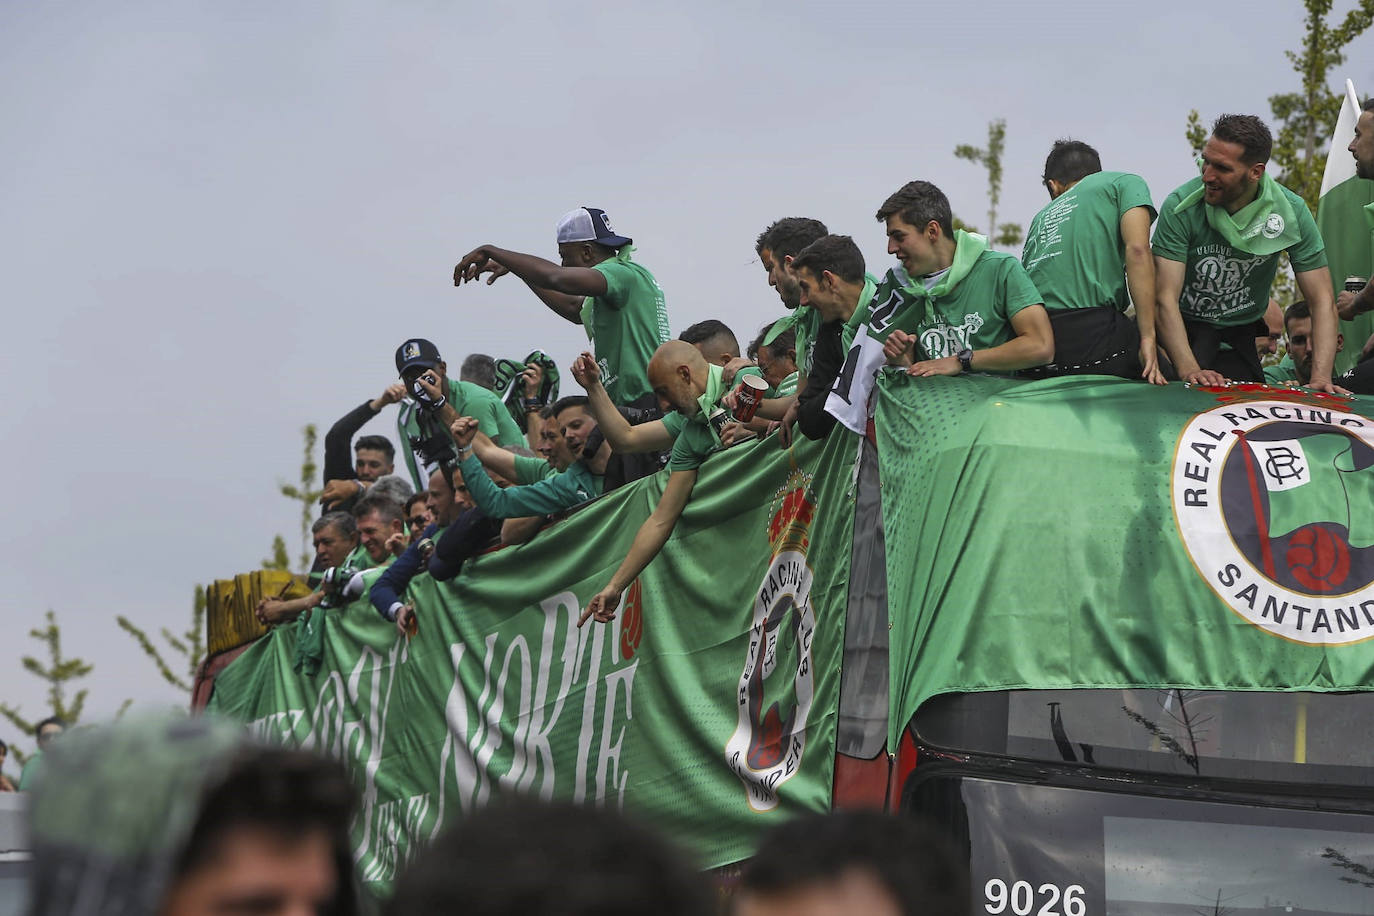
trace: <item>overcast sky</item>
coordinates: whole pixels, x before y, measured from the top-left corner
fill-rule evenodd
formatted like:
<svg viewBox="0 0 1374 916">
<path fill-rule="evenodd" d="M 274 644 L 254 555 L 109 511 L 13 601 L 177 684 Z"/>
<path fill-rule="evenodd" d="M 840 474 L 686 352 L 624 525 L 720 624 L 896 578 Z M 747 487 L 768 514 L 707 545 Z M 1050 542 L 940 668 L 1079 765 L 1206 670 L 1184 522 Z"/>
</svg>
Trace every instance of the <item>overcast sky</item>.
<svg viewBox="0 0 1374 916">
<path fill-rule="evenodd" d="M 43 685 L 18 667 L 20 656 L 39 647 L 22 635 L 50 607 L 60 615 L 67 651 L 92 661 L 90 712 L 107 716 L 124 700 L 181 703 L 113 622 L 119 612 L 151 627 L 185 628 L 193 585 L 256 567 L 279 532 L 298 550 L 296 507 L 274 489 L 298 470 L 302 425 L 328 425 L 393 379 L 392 350 L 407 336 L 430 336 L 453 365 L 471 351 L 517 358 L 540 346 L 566 367 L 586 341 L 509 276 L 492 287 L 451 287 L 455 259 L 484 241 L 553 256 L 556 218 L 579 204 L 603 207 L 665 287 L 673 332 L 706 317 L 724 318 L 744 341 L 781 310 L 752 251 L 757 232 L 778 216 L 811 215 L 856 238 L 876 273 L 890 264 L 873 212 L 890 192 L 914 177 L 937 182 L 965 221 L 985 223 L 985 174 L 951 154 L 956 143 L 983 143 L 989 119 L 1008 120 L 1002 219 L 1024 223 L 1047 201 L 1038 179 L 1050 142 L 1067 135 L 1094 143 L 1108 168 L 1142 173 L 1158 201 L 1194 173 L 1182 132 L 1188 109 L 1268 113 L 1267 96 L 1297 85 L 1282 52 L 1300 41 L 1301 4 L 1271 0 L 1243 9 L 1166 0 L 1146 5 L 1091 2 L 935 4 L 892 3 L 470 4 L 439 2 L 127 2 L 6 3 L 0 42 L 0 243 L 8 349 L 2 365 L 4 454 L 23 460 L 9 490 L 0 614 L 0 697 L 41 716 Z M 1362 92 L 1374 88 L 1368 35 L 1352 46 L 1347 71 Z M 395 436 L 390 415 L 365 430 Z"/>
</svg>

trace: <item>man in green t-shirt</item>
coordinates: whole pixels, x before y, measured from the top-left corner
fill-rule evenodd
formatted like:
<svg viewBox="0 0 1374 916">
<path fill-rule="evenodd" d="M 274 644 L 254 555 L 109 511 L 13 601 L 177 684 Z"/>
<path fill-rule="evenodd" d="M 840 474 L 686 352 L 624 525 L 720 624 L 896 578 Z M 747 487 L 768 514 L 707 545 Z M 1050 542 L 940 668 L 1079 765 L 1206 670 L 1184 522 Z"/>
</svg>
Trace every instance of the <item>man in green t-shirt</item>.
<svg viewBox="0 0 1374 916">
<path fill-rule="evenodd" d="M 1160 386 L 1167 382 L 1158 367 L 1154 314 L 1155 302 L 1154 267 L 1149 247 L 1150 226 L 1156 216 L 1147 184 L 1137 174 L 1103 171 L 1097 150 L 1078 140 L 1058 140 L 1047 157 L 1042 180 L 1052 201 L 1031 220 L 1021 261 L 1039 293 L 1051 321 L 1055 343 L 1055 362 L 1043 370 L 1045 375 L 1096 374 L 1145 379 Z M 1134 324 L 1123 314 L 1133 301 L 1137 310 Z"/>
<path fill-rule="evenodd" d="M 1201 155 L 1202 174 L 1173 191 L 1162 204 L 1153 240 L 1156 273 L 1157 317 L 1161 338 L 1180 378 L 1191 383 L 1218 384 L 1227 379 L 1262 383 L 1264 377 L 1253 339 L 1265 330 L 1262 323 L 1281 253 L 1287 251 L 1300 289 L 1312 313 L 1314 339 L 1310 388 L 1333 393 L 1332 372 L 1338 324 L 1323 241 L 1305 201 L 1265 173 L 1273 142 L 1268 128 L 1259 118 L 1248 115 L 1224 115 L 1217 119 Z"/>
<path fill-rule="evenodd" d="M 623 592 L 653 559 L 669 538 L 689 499 L 701 465 L 707 456 L 721 447 L 719 436 L 710 423 L 710 415 L 726 392 L 721 367 L 709 364 L 699 350 L 685 341 L 673 340 L 660 346 L 650 361 L 648 369 L 649 380 L 665 414 L 681 416 L 685 421 L 674 441 L 668 467 L 670 474 L 654 511 L 638 530 L 628 554 L 605 587 L 593 597 L 579 619 L 579 626 L 594 616 L 598 622 L 607 622 L 613 618 Z M 574 374 L 580 382 L 590 374 L 584 367 L 574 366 Z"/>
<path fill-rule="evenodd" d="M 564 215 L 558 223 L 556 235 L 561 266 L 536 256 L 485 245 L 472 250 L 459 261 L 454 272 L 454 285 L 476 280 L 486 272 L 489 284 L 505 273 L 514 273 L 554 312 L 569 321 L 583 325 L 602 370 L 608 392 L 617 405 L 649 408 L 655 403 L 644 369 L 655 348 L 670 337 L 664 293 L 649 270 L 631 259 L 632 240 L 614 232 L 603 210 L 583 206 Z"/>
<path fill-rule="evenodd" d="M 430 434 L 449 438 L 448 427 L 460 416 L 471 416 L 477 419 L 483 432 L 500 445 L 521 446 L 524 442 L 524 435 L 499 397 L 491 391 L 473 383 L 447 378 L 446 365 L 433 342 L 419 338 L 406 341 L 395 352 L 395 366 L 412 400 L 403 403 L 397 420 L 406 463 L 416 488 L 421 488 L 428 474 L 417 459 L 412 440 Z M 423 456 L 433 464 L 432 456 Z"/>
<path fill-rule="evenodd" d="M 912 181 L 890 196 L 876 215 L 886 225 L 889 253 L 896 256 L 901 266 L 890 270 L 873 296 L 868 334 L 885 339 L 884 352 L 891 364 L 906 366 L 914 376 L 953 375 L 971 371 L 1006 373 L 1050 363 L 1054 356 L 1054 339 L 1049 319 L 1038 291 L 1015 256 L 989 249 L 985 238 L 952 228 L 952 212 L 945 193 L 928 181 Z"/>
<path fill-rule="evenodd" d="M 1354 137 L 1347 148 L 1355 160 L 1356 176 L 1362 179 L 1374 179 L 1374 96 L 1366 100 L 1354 130 Z M 1374 283 L 1366 282 L 1365 287 L 1358 292 L 1341 290 L 1336 299 L 1339 317 L 1346 321 L 1354 320 L 1358 315 L 1374 310 Z M 1364 207 L 1365 227 L 1374 232 L 1374 203 Z"/>
<path fill-rule="evenodd" d="M 795 360 L 798 370 L 795 391 L 799 392 L 805 389 L 822 320 L 812 307 L 802 304 L 800 288 L 790 269 L 791 260 L 806 247 L 829 234 L 824 222 L 809 218 L 790 217 L 777 220 L 762 232 L 756 241 L 756 251 L 766 271 L 769 284 L 774 287 L 788 313 L 772 325 L 764 340 L 764 344 L 771 344 L 776 336 L 790 329 L 794 335 Z M 770 420 L 780 420 L 782 445 L 790 445 L 790 430 L 797 417 L 796 395 L 779 395 L 780 403 L 761 405 L 758 415 Z"/>
</svg>

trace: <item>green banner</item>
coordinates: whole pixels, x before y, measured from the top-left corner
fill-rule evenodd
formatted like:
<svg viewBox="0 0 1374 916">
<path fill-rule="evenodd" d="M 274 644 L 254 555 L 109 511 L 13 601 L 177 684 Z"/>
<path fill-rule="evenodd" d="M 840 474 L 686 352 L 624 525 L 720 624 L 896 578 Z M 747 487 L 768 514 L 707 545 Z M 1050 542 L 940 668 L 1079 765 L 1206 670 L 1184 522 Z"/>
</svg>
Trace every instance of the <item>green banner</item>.
<svg viewBox="0 0 1374 916">
<path fill-rule="evenodd" d="M 1324 690 L 1369 689 L 1374 678 L 1374 551 L 1370 520 L 1374 451 L 1374 401 L 1244 385 L 1213 389 L 1091 378 L 1023 382 L 985 377 L 917 379 L 885 371 L 878 380 L 876 408 L 886 541 L 891 644 L 890 748 L 923 700 L 943 692 L 1025 688 L 1150 687 Z"/>
<path fill-rule="evenodd" d="M 837 433 L 826 443 L 799 442 L 791 451 L 779 450 L 776 437 L 716 455 L 703 466 L 691 500 L 668 545 L 627 592 L 613 624 L 575 627 L 581 608 L 608 580 L 661 493 L 666 474 L 620 489 L 524 544 L 474 558 L 452 584 L 419 577 L 408 593 L 418 609 L 419 633 L 408 643 L 363 600 L 326 614 L 323 668 L 312 678 L 292 671 L 296 625 L 282 627 L 256 644 L 218 676 L 209 709 L 248 722 L 264 736 L 327 750 L 351 763 L 365 797 L 353 838 L 363 880 L 384 892 L 404 861 L 448 823 L 497 795 L 512 792 L 626 807 L 696 851 L 703 867 L 729 863 L 748 856 L 761 830 L 802 811 L 825 810 L 830 803 L 853 512 L 850 485 L 857 439 Z"/>
</svg>

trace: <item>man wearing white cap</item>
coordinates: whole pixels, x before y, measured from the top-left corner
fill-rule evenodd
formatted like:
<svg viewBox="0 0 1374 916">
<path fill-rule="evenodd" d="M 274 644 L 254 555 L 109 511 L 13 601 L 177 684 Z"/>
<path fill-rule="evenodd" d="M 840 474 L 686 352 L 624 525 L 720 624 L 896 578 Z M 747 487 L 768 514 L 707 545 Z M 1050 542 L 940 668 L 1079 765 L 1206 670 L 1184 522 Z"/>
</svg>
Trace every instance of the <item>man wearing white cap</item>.
<svg viewBox="0 0 1374 916">
<path fill-rule="evenodd" d="M 657 405 L 645 369 L 656 348 L 671 337 L 663 293 L 651 272 L 631 259 L 632 240 L 614 232 L 604 211 L 583 206 L 562 216 L 556 230 L 561 266 L 534 255 L 483 245 L 464 256 L 454 269 L 455 286 L 475 280 L 487 272 L 489 284 L 505 273 L 515 273 L 553 312 L 585 327 L 602 372 L 603 383 L 613 402 L 620 406 L 653 407 Z"/>
</svg>

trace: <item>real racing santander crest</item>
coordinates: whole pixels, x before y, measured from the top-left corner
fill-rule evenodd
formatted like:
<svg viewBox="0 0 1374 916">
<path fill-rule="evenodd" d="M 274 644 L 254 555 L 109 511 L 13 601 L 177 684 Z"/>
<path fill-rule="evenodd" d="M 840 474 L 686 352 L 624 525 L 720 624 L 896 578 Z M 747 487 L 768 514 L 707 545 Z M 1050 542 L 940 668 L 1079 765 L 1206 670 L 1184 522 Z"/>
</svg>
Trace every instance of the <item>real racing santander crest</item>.
<svg viewBox="0 0 1374 916">
<path fill-rule="evenodd" d="M 769 811 L 777 806 L 779 787 L 799 771 L 806 744 L 806 726 L 814 695 L 814 668 L 812 654 L 815 620 L 810 598 L 813 576 L 807 557 L 816 504 L 810 476 L 795 470 L 775 497 L 776 509 L 769 524 L 769 539 L 773 556 L 756 596 L 746 657 L 737 692 L 737 726 L 725 749 L 727 763 L 744 784 L 749 805 L 755 811 Z"/>
<path fill-rule="evenodd" d="M 1197 569 L 1214 592 L 1244 620 L 1278 637 L 1310 645 L 1345 645 L 1374 637 L 1374 421 L 1348 410 L 1347 400 L 1313 393 L 1237 386 L 1221 406 L 1196 415 L 1185 427 L 1177 445 L 1172 472 L 1172 502 L 1181 537 Z"/>
</svg>

